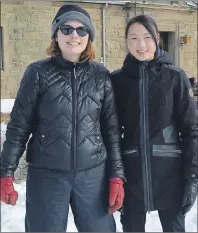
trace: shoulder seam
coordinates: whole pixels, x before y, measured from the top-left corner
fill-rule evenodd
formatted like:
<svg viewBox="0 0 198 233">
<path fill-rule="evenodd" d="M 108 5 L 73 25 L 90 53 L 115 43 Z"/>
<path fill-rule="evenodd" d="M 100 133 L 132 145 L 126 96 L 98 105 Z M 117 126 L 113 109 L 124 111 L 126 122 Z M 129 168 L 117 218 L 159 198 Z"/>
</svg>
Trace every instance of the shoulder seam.
<svg viewBox="0 0 198 233">
<path fill-rule="evenodd" d="M 110 75 L 110 73 L 109 70 L 105 66 L 102 65 L 98 67 L 104 68 L 103 70 L 101 70 L 102 71 L 102 74 L 105 74 L 106 77 L 108 73 Z M 94 65 L 94 63 L 90 63 L 90 66 L 93 67 L 93 69 L 97 70 L 96 66 Z M 97 75 L 98 77 L 102 78 L 102 76 L 98 72 Z M 98 64 L 98 63 L 95 63 L 95 64 Z M 107 77 L 105 79 L 107 79 Z M 101 64 L 99 63 L 99 64 Z"/>
<path fill-rule="evenodd" d="M 165 67 L 169 68 L 171 70 L 175 71 L 179 73 L 182 71 L 182 68 L 179 67 L 171 64 L 165 64 Z"/>
</svg>

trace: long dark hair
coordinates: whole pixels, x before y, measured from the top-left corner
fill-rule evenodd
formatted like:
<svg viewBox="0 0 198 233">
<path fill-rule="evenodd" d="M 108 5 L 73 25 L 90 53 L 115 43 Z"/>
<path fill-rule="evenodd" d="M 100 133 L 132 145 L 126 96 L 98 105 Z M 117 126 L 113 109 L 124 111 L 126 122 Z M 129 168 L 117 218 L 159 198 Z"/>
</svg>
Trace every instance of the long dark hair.
<svg viewBox="0 0 198 233">
<path fill-rule="evenodd" d="M 127 24 L 125 31 L 125 36 L 127 39 L 129 29 L 132 24 L 137 23 L 142 24 L 148 31 L 151 35 L 156 44 L 157 47 L 157 36 L 159 33 L 158 27 L 155 21 L 151 16 L 147 15 L 139 15 L 137 16 L 136 16 L 130 19 L 128 23 Z"/>
</svg>

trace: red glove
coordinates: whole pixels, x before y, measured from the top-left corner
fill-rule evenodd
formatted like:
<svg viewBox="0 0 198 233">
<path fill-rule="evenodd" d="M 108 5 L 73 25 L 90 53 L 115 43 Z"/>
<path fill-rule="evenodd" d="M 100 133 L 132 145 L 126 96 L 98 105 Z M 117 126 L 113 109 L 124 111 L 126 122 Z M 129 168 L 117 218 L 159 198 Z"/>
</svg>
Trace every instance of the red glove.
<svg viewBox="0 0 198 233">
<path fill-rule="evenodd" d="M 2 177 L 4 178 L 0 178 L 1 188 L 0 192 L 1 194 L 0 198 L 2 199 L 0 200 L 7 204 L 14 205 L 15 205 L 18 198 L 18 194 L 14 189 L 13 183 L 14 179 L 13 177 Z"/>
<path fill-rule="evenodd" d="M 123 185 L 124 183 L 122 179 L 120 178 L 112 178 L 110 179 L 109 198 L 109 206 L 108 210 L 109 214 L 113 214 L 115 212 L 119 209 L 120 209 L 123 203 L 124 195 L 124 190 Z"/>
</svg>

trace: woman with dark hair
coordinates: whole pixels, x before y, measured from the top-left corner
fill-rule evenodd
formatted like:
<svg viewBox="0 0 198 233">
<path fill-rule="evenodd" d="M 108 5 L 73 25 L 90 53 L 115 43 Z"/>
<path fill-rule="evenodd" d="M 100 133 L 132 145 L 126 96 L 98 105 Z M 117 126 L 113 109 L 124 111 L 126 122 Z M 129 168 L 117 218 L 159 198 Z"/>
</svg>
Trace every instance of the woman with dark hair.
<svg viewBox="0 0 198 233">
<path fill-rule="evenodd" d="M 14 176 L 19 160 L 25 149 L 30 133 L 32 135 L 28 143 L 27 152 L 28 171 L 27 178 L 26 209 L 25 228 L 26 232 L 62 232 L 66 230 L 68 214 L 70 203 L 74 216 L 74 220 L 78 231 L 87 232 L 116 232 L 115 222 L 112 214 L 121 207 L 124 195 L 123 183 L 124 177 L 123 167 L 120 152 L 120 139 L 112 87 L 108 70 L 102 64 L 92 61 L 95 56 L 92 45 L 94 38 L 94 28 L 89 14 L 83 9 L 76 5 L 64 5 L 58 11 L 52 23 L 52 42 L 47 50 L 49 58 L 32 63 L 27 67 L 19 89 L 7 128 L 6 139 L 4 143 L 1 158 L 1 200 L 7 204 L 15 205 L 18 195 L 13 186 Z"/>
<path fill-rule="evenodd" d="M 115 91 L 115 97 L 117 105 L 120 125 L 122 132 L 122 155 L 124 168 L 127 181 L 125 185 L 125 198 L 121 218 L 124 232 L 145 232 L 145 227 L 146 213 L 154 210 L 158 210 L 160 220 L 164 232 L 181 232 L 185 231 L 185 215 L 191 208 L 195 201 L 197 193 L 198 171 L 197 147 L 198 135 L 198 129 L 196 113 L 196 106 L 191 85 L 184 71 L 178 67 L 173 65 L 167 53 L 159 49 L 159 32 L 156 23 L 150 16 L 144 15 L 140 15 L 131 19 L 128 23 L 126 29 L 126 38 L 129 54 L 127 55 L 122 68 L 112 73 L 112 80 Z"/>
</svg>

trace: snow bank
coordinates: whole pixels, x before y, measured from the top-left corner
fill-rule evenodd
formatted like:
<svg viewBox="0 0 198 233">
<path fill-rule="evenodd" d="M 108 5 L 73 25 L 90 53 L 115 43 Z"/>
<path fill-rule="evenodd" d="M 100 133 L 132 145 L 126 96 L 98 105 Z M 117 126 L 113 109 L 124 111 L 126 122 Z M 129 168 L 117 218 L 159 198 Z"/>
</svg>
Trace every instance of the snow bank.
<svg viewBox="0 0 198 233">
<path fill-rule="evenodd" d="M 13 107 L 15 99 L 1 99 L 1 113 L 10 113 Z"/>
</svg>

